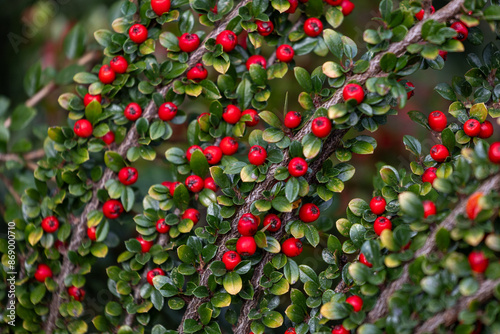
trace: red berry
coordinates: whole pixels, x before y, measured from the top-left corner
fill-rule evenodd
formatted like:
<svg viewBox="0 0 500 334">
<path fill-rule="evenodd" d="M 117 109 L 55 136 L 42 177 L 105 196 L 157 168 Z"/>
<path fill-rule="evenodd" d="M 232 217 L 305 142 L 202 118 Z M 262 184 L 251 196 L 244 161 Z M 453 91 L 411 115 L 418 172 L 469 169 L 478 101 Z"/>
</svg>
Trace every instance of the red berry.
<svg viewBox="0 0 500 334">
<path fill-rule="evenodd" d="M 467 120 L 463 126 L 463 129 L 466 135 L 468 135 L 470 137 L 475 137 L 479 135 L 481 131 L 481 125 L 479 121 L 475 119 L 469 119 L 468 122 Z"/>
<path fill-rule="evenodd" d="M 170 183 L 169 188 L 170 195 L 173 197 L 175 192 L 175 189 L 183 183 L 177 181 L 175 182 Z"/>
<path fill-rule="evenodd" d="M 129 32 L 129 36 L 131 40 L 135 43 L 140 44 L 146 41 L 148 36 L 148 32 L 147 28 L 143 25 L 139 24 L 135 24 L 130 27 Z"/>
<path fill-rule="evenodd" d="M 330 133 L 332 129 L 332 125 L 331 120 L 324 116 L 320 116 L 322 117 L 318 117 L 312 121 L 311 128 L 312 133 L 317 137 L 322 138 L 323 138 L 327 137 Z"/>
<path fill-rule="evenodd" d="M 481 124 L 480 132 L 478 136 L 479 136 L 479 138 L 485 139 L 489 138 L 493 135 L 494 129 L 492 123 L 489 121 L 487 120 Z"/>
<path fill-rule="evenodd" d="M 246 66 L 247 70 L 250 70 L 250 66 L 254 64 L 259 65 L 263 68 L 266 69 L 266 64 L 267 66 L 266 60 L 263 56 L 259 55 L 251 55 L 246 62 Z"/>
<path fill-rule="evenodd" d="M 159 16 L 160 16 L 165 13 L 166 13 L 170 10 L 171 4 L 170 0 L 152 0 L 151 2 L 151 6 L 154 12 Z"/>
<path fill-rule="evenodd" d="M 407 83 L 406 81 L 406 88 L 411 91 L 408 91 L 407 94 L 407 100 L 408 100 L 412 97 L 413 97 L 415 93 L 415 89 L 413 88 L 415 88 L 414 84 L 408 81 Z"/>
<path fill-rule="evenodd" d="M 119 171 L 118 176 L 118 178 L 121 183 L 127 186 L 133 184 L 137 181 L 138 177 L 138 172 L 136 168 L 132 167 L 124 167 Z"/>
<path fill-rule="evenodd" d="M 127 106 L 124 110 L 124 115 L 127 119 L 131 121 L 135 121 L 142 116 L 142 109 L 138 103 L 132 102 L 127 105 Z"/>
<path fill-rule="evenodd" d="M 53 275 L 52 271 L 48 265 L 44 264 L 38 264 L 37 269 L 35 272 L 34 276 L 36 280 L 43 283 L 48 277 L 52 277 Z"/>
<path fill-rule="evenodd" d="M 250 115 L 251 116 L 251 120 L 249 121 L 245 121 L 246 126 L 252 127 L 257 125 L 260 119 L 259 115 L 258 115 L 257 111 L 256 111 L 252 109 L 247 109 L 242 112 L 242 116 L 246 115 Z"/>
<path fill-rule="evenodd" d="M 316 221 L 319 217 L 320 216 L 320 212 L 319 207 L 312 203 L 307 203 L 302 205 L 299 211 L 299 217 L 302 221 L 306 223 L 310 223 Z"/>
<path fill-rule="evenodd" d="M 200 215 L 199 211 L 193 208 L 189 208 L 182 214 L 181 219 L 188 219 L 192 220 L 194 224 L 196 224 L 198 223 L 200 219 Z"/>
<path fill-rule="evenodd" d="M 358 312 L 361 311 L 363 305 L 363 301 L 361 297 L 354 295 L 352 296 L 351 296 L 346 299 L 346 303 L 347 303 L 353 306 L 354 312 Z"/>
<path fill-rule="evenodd" d="M 370 268 L 374 267 L 372 266 L 374 265 L 369 262 L 368 261 L 364 255 L 365 254 L 360 253 L 359 258 L 359 262 L 365 265 Z"/>
<path fill-rule="evenodd" d="M 295 257 L 301 254 L 303 250 L 302 243 L 300 240 L 292 237 L 284 241 L 282 245 L 282 252 L 288 257 Z"/>
<path fill-rule="evenodd" d="M 166 102 L 161 105 L 158 110 L 158 115 L 160 119 L 164 121 L 168 121 L 172 120 L 176 116 L 178 109 L 176 105 L 174 103 L 170 102 Z"/>
<path fill-rule="evenodd" d="M 317 18 L 310 18 L 305 21 L 304 26 L 304 30 L 305 34 L 311 37 L 316 37 L 322 33 L 323 29 L 323 25 L 321 21 Z"/>
<path fill-rule="evenodd" d="M 154 243 L 154 241 L 147 241 L 142 238 L 142 236 L 140 236 L 135 239 L 141 244 L 141 249 L 142 253 L 146 253 L 150 250 Z"/>
<path fill-rule="evenodd" d="M 121 213 L 123 213 L 124 209 L 122 203 L 119 201 L 115 199 L 110 199 L 112 200 L 107 200 L 103 205 L 102 210 L 105 217 L 109 219 L 115 219 L 119 217 Z"/>
<path fill-rule="evenodd" d="M 251 256 L 256 253 L 257 246 L 255 241 L 253 237 L 251 236 L 241 236 L 237 241 L 236 246 L 236 250 L 240 255 L 245 256 Z"/>
<path fill-rule="evenodd" d="M 110 145 L 115 141 L 115 134 L 111 131 L 110 131 L 105 134 L 105 135 L 101 137 L 101 140 L 103 140 L 105 144 Z"/>
<path fill-rule="evenodd" d="M 147 280 L 150 285 L 154 286 L 153 282 L 153 278 L 160 275 L 160 276 L 164 276 L 165 275 L 164 271 L 160 268 L 156 268 L 151 270 L 147 273 Z"/>
<path fill-rule="evenodd" d="M 241 111 L 237 106 L 233 105 L 229 105 L 223 109 L 223 112 L 222 117 L 227 123 L 231 124 L 235 124 L 240 120 L 241 116 Z"/>
<path fill-rule="evenodd" d="M 276 51 L 276 58 L 282 62 L 288 63 L 288 62 L 292 61 L 294 55 L 294 51 L 292 47 L 290 45 L 284 44 L 278 47 Z"/>
<path fill-rule="evenodd" d="M 249 154 L 248 152 L 248 158 L 250 163 L 257 166 L 264 164 L 267 157 L 267 152 L 263 147 L 258 145 L 255 145 L 250 148 Z"/>
<path fill-rule="evenodd" d="M 54 243 L 54 248 L 55 248 L 60 252 L 64 251 L 67 247 L 67 243 L 65 242 L 59 241 L 61 240 L 56 240 Z"/>
<path fill-rule="evenodd" d="M 186 157 L 189 162 L 191 159 L 192 154 L 197 150 L 203 153 L 203 149 L 199 146 L 197 145 L 193 145 L 189 147 L 186 152 Z"/>
<path fill-rule="evenodd" d="M 427 201 L 423 201 L 424 214 L 424 218 L 426 218 L 437 213 L 437 210 L 435 205 L 432 201 L 426 200 Z"/>
<path fill-rule="evenodd" d="M 500 164 L 500 142 L 494 142 L 496 143 L 492 143 L 489 149 L 488 155 L 491 162 L 496 164 Z"/>
<path fill-rule="evenodd" d="M 354 10 L 355 6 L 351 1 L 347 0 L 342 0 L 341 5 L 341 10 L 343 15 L 346 16 L 347 16 Z"/>
<path fill-rule="evenodd" d="M 246 50 L 247 50 L 248 46 L 246 45 L 248 44 L 247 41 L 248 33 L 245 31 L 242 32 L 242 33 L 238 35 L 238 44 Z"/>
<path fill-rule="evenodd" d="M 88 120 L 84 119 L 77 120 L 74 126 L 74 133 L 79 137 L 83 138 L 87 138 L 91 136 L 93 131 L 93 129 L 92 125 Z"/>
<path fill-rule="evenodd" d="M 194 67 L 189 70 L 186 75 L 188 80 L 192 80 L 196 82 L 199 82 L 206 79 L 208 75 L 208 72 L 201 63 L 197 63 Z"/>
<path fill-rule="evenodd" d="M 110 62 L 111 69 L 115 72 L 121 74 L 125 73 L 128 67 L 128 63 L 126 59 L 122 56 L 115 56 Z"/>
<path fill-rule="evenodd" d="M 470 196 L 467 201 L 466 206 L 466 212 L 469 219 L 472 220 L 476 219 L 476 218 L 481 211 L 482 209 L 481 204 L 480 206 L 479 201 L 483 195 L 483 193 L 481 192 L 476 192 Z"/>
<path fill-rule="evenodd" d="M 280 230 L 282 223 L 280 218 L 275 214 L 269 214 L 267 215 L 266 215 L 263 221 L 263 225 L 266 226 L 270 226 L 266 229 L 271 232 L 276 232 L 279 230 Z"/>
<path fill-rule="evenodd" d="M 414 16 L 418 19 L 417 20 L 421 21 L 424 17 L 424 13 L 425 13 L 424 9 L 422 9 Z M 430 12 L 431 15 L 435 13 L 435 9 L 433 5 L 432 7 L 431 5 Z"/>
<path fill-rule="evenodd" d="M 115 73 L 109 65 L 104 65 L 100 68 L 99 72 L 98 77 L 99 75 L 99 80 L 104 84 L 112 84 L 116 77 L 116 75 Z"/>
<path fill-rule="evenodd" d="M 226 137 L 221 140 L 220 145 L 220 150 L 221 148 L 223 154 L 226 155 L 231 155 L 235 154 L 238 150 L 239 146 L 238 142 L 233 138 L 231 137 Z"/>
<path fill-rule="evenodd" d="M 241 262 L 241 258 L 239 254 L 237 252 L 233 251 L 228 251 L 223 254 L 222 261 L 224 264 L 226 268 L 226 270 L 231 271 Z"/>
<path fill-rule="evenodd" d="M 298 6 L 298 0 L 287 0 L 290 4 L 290 5 L 289 9 L 284 12 L 288 13 L 292 14 L 295 13 L 296 10 Z"/>
<path fill-rule="evenodd" d="M 457 36 L 453 38 L 460 41 L 464 41 L 467 39 L 468 35 L 468 29 L 466 26 L 466 25 L 459 21 L 452 23 L 451 28 L 453 29 L 457 32 Z"/>
<path fill-rule="evenodd" d="M 162 185 L 169 189 L 170 189 L 170 187 L 172 183 L 173 182 L 167 181 L 165 181 L 161 183 Z"/>
<path fill-rule="evenodd" d="M 376 219 L 374 223 L 374 230 L 376 234 L 380 236 L 384 230 L 388 229 L 390 230 L 392 229 L 392 225 L 391 221 L 387 218 L 383 216 L 381 216 Z"/>
<path fill-rule="evenodd" d="M 430 153 L 431 157 L 437 162 L 444 162 L 450 155 L 449 151 L 444 145 L 440 144 L 436 145 L 435 145 L 431 148 Z"/>
<path fill-rule="evenodd" d="M 350 331 L 344 328 L 343 325 L 337 325 L 333 328 L 332 333 L 333 334 L 350 334 Z"/>
<path fill-rule="evenodd" d="M 385 199 L 384 198 L 380 196 L 375 196 L 377 197 L 373 197 L 370 202 L 370 208 L 372 212 L 376 215 L 380 215 L 384 213 L 385 211 L 386 204 L 387 204 Z"/>
<path fill-rule="evenodd" d="M 237 225 L 238 231 L 241 235 L 246 236 L 253 236 L 257 232 L 259 225 L 259 221 L 257 217 L 250 213 L 246 213 L 242 215 L 242 216 L 239 220 Z"/>
<path fill-rule="evenodd" d="M 446 51 L 440 50 L 439 52 L 439 56 L 441 56 L 445 62 L 447 60 L 447 56 L 448 52 Z"/>
<path fill-rule="evenodd" d="M 437 168 L 433 167 L 430 167 L 426 169 L 422 175 L 422 182 L 428 182 L 432 185 L 434 181 L 437 177 L 436 172 L 437 172 Z"/>
<path fill-rule="evenodd" d="M 215 182 L 213 178 L 211 177 L 207 177 L 204 181 L 204 187 L 213 191 L 216 192 L 218 191 L 218 187 Z"/>
<path fill-rule="evenodd" d="M 360 85 L 351 83 L 346 85 L 343 90 L 343 97 L 346 102 L 350 99 L 355 99 L 359 105 L 364 99 L 364 93 L 363 89 Z"/>
<path fill-rule="evenodd" d="M 292 327 L 288 328 L 285 332 L 285 334 L 296 334 L 296 332 L 295 328 Z"/>
<path fill-rule="evenodd" d="M 200 176 L 196 175 L 191 175 L 186 178 L 185 183 L 186 187 L 192 192 L 197 193 L 203 190 L 204 186 L 204 182 L 202 178 Z"/>
<path fill-rule="evenodd" d="M 102 102 L 102 98 L 101 95 L 92 95 L 88 93 L 84 96 L 83 102 L 85 107 L 93 101 L 95 100 L 99 102 L 100 103 Z"/>
<path fill-rule="evenodd" d="M 216 39 L 216 44 L 221 44 L 223 48 L 223 51 L 227 53 L 231 51 L 236 47 L 237 43 L 237 37 L 235 33 L 229 30 L 225 30 L 220 33 L 219 34 Z"/>
<path fill-rule="evenodd" d="M 209 147 L 205 148 L 203 152 L 209 164 L 212 165 L 218 164 L 222 158 L 223 152 L 222 154 L 222 150 L 219 147 L 215 146 L 207 146 Z"/>
<path fill-rule="evenodd" d="M 68 288 L 68 293 L 73 299 L 77 301 L 81 301 L 84 299 L 85 295 L 85 290 L 81 288 L 78 288 L 74 286 L 72 286 Z"/>
<path fill-rule="evenodd" d="M 270 35 L 273 31 L 274 30 L 274 26 L 272 22 L 270 21 L 262 21 L 258 20 L 256 21 L 257 27 L 257 32 L 262 36 L 266 36 Z"/>
<path fill-rule="evenodd" d="M 92 241 L 96 241 L 97 238 L 96 233 L 96 228 L 94 225 L 93 227 L 89 227 L 87 230 L 87 234 L 88 238 Z"/>
<path fill-rule="evenodd" d="M 292 159 L 291 160 L 288 166 L 288 170 L 291 176 L 298 177 L 305 175 L 307 172 L 308 166 L 307 162 L 302 158 L 300 157 L 296 157 Z"/>
<path fill-rule="evenodd" d="M 472 271 L 476 273 L 483 273 L 487 270 L 489 262 L 488 257 L 487 259 L 482 251 L 474 251 L 469 254 L 468 259 L 470 266 Z"/>
<path fill-rule="evenodd" d="M 343 0 L 323 0 L 326 2 L 330 5 L 334 6 L 338 6 L 341 5 L 342 1 Z"/>
<path fill-rule="evenodd" d="M 444 130 L 446 128 L 447 124 L 447 118 L 445 114 L 443 112 L 436 110 L 429 114 L 428 119 L 428 123 L 430 127 L 433 131 L 440 132 Z"/>
<path fill-rule="evenodd" d="M 59 226 L 59 222 L 56 216 L 48 216 L 43 219 L 41 223 L 41 226 L 44 231 L 48 233 L 51 233 L 56 232 Z"/>
<path fill-rule="evenodd" d="M 179 48 L 184 52 L 188 52 L 188 53 L 192 52 L 198 48 L 200 44 L 200 39 L 198 35 L 196 34 L 185 33 L 178 38 L 179 42 Z"/>
<path fill-rule="evenodd" d="M 156 224 L 156 229 L 158 233 L 163 234 L 168 233 L 170 229 L 170 227 L 165 221 L 165 219 L 159 219 Z"/>
<path fill-rule="evenodd" d="M 289 111 L 286 115 L 284 121 L 284 125 L 288 128 L 292 129 L 297 128 L 300 124 L 302 120 L 302 117 L 300 113 L 296 111 Z"/>
</svg>

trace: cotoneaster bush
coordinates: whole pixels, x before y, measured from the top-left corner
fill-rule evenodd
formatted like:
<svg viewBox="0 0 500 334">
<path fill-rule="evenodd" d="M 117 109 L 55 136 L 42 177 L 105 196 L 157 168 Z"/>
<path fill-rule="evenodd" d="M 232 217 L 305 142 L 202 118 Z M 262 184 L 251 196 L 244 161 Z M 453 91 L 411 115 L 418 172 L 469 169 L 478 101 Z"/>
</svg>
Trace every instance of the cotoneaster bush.
<svg viewBox="0 0 500 334">
<path fill-rule="evenodd" d="M 453 0 L 435 9 L 429 1 L 379 1 L 378 28 L 364 30 L 362 45 L 357 45 L 342 26 L 344 18 L 359 9 L 350 0 L 203 1 L 141 0 L 121 3 L 122 16 L 112 23 L 113 31 L 97 30 L 93 36 L 103 49 L 103 59 L 89 71 L 74 74 L 75 89 L 62 94 L 57 101 L 68 113 L 68 124 L 48 128 L 43 157 L 34 168 L 35 185 L 22 193 L 22 216 L 14 218 L 17 233 L 18 275 L 16 295 L 18 326 L 8 329 L 17 333 L 227 333 L 426 333 L 495 333 L 500 331 L 500 231 L 499 227 L 500 143 L 493 126 L 500 114 L 499 48 L 493 43 L 484 45 L 480 22 L 497 33 L 500 7 L 485 0 Z M 405 135 L 402 141 L 413 157 L 409 169 L 379 164 L 372 198 L 350 200 L 344 217 L 331 224 L 322 214 L 355 175 L 355 167 L 349 163 L 353 154 L 373 154 L 378 142 L 364 131 L 375 132 L 415 94 L 410 75 L 422 70 L 431 71 L 445 69 L 447 52 L 464 52 L 468 43 L 482 46 L 482 55 L 464 55 L 464 74 L 434 89 L 450 103 L 448 111 L 408 111 L 410 118 L 428 130 L 428 139 Z M 99 316 L 85 317 L 87 278 L 95 263 L 105 257 L 112 263 L 98 276 L 107 281 L 109 296 Z M 140 160 L 164 160 L 176 173 L 159 181 L 143 193 L 134 185 L 142 177 L 134 165 Z M 107 238 L 111 224 L 134 224 L 137 234 L 121 241 L 127 250 L 109 260 L 108 249 L 118 243 Z M 172 137 L 174 124 L 185 126 L 188 149 L 169 144 L 164 157 L 157 157 L 158 148 Z M 282 106 L 269 103 L 274 85 L 298 84 L 303 91 L 297 96 L 281 96 Z M 296 65 L 294 60 L 308 53 L 324 58 L 323 65 L 310 71 Z M 301 252 L 319 247 L 323 261 L 313 269 Z M 4 279 L 11 264 L 6 240 L 0 241 Z M 78 25 L 65 40 L 69 50 L 83 41 Z M 176 310 L 183 318 L 156 316 L 164 309 Z M 297 99 L 303 110 L 288 110 L 288 99 Z M 191 106 L 196 98 L 210 111 L 201 113 Z M 297 83 L 281 80 L 289 70 L 293 72 Z M 434 143 L 429 149 L 421 141 L 432 139 Z M 154 51 L 167 50 L 161 57 Z"/>
</svg>

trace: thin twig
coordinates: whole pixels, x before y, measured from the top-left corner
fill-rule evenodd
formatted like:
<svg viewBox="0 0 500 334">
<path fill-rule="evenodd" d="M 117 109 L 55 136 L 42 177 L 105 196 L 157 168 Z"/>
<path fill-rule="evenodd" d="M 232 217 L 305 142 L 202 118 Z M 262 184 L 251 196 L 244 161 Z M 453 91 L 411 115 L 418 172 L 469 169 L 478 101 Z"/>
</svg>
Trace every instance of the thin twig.
<svg viewBox="0 0 500 334">
<path fill-rule="evenodd" d="M 0 173 L 0 179 L 4 184 L 9 192 L 11 194 L 15 201 L 18 206 L 21 206 L 22 202 L 21 203 L 21 198 L 17 192 L 14 188 L 10 179 L 7 178 L 4 174 Z"/>
</svg>

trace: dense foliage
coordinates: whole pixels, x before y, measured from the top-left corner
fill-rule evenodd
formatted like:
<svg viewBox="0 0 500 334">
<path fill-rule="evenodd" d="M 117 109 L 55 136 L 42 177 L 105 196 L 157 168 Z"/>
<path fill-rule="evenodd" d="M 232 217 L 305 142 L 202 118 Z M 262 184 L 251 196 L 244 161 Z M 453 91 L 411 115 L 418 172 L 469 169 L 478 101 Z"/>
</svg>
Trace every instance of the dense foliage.
<svg viewBox="0 0 500 334">
<path fill-rule="evenodd" d="M 493 43 L 485 44 L 481 24 L 497 33 L 500 5 L 482 0 L 454 0 L 435 10 L 430 1 L 379 1 L 378 29 L 366 29 L 360 46 L 342 28 L 344 17 L 360 9 L 348 0 L 289 0 L 227 1 L 141 0 L 121 2 L 121 16 L 112 22 L 113 31 L 99 30 L 93 35 L 103 49 L 103 60 L 86 73 L 82 68 L 92 57 L 61 70 L 59 79 L 72 77 L 77 86 L 59 97 L 59 105 L 68 112 L 68 123 L 49 128 L 43 140 L 44 157 L 34 165 L 25 154 L 10 153 L 3 170 L 34 169 L 34 186 L 20 194 L 22 212 L 7 211 L 3 217 L 15 225 L 17 257 L 11 255 L 8 238 L 0 240 L 2 288 L 8 289 L 8 272 L 16 271 L 16 327 L 7 327 L 9 310 L 2 307 L 4 327 L 16 333 L 219 333 L 280 332 L 295 333 L 424 333 L 428 332 L 491 333 L 500 332 L 500 231 L 498 227 L 500 202 L 500 144 L 493 128 L 500 116 L 499 48 Z M 465 52 L 464 42 L 482 47 L 482 55 L 464 55 L 464 75 L 434 88 L 449 104 L 448 112 L 408 111 L 409 117 L 429 131 L 428 139 L 405 135 L 402 141 L 412 156 L 410 169 L 379 164 L 372 198 L 350 200 L 345 217 L 335 221 L 323 214 L 356 173 L 351 156 L 373 154 L 378 142 L 368 134 L 377 131 L 413 97 L 415 86 L 408 80 L 416 71 L 444 69 L 448 52 Z M 107 282 L 108 294 L 101 313 L 89 318 L 85 311 L 87 276 L 103 257 L 110 263 L 105 272 L 96 273 Z M 154 164 L 159 148 L 163 148 L 169 176 L 150 186 L 146 194 L 135 184 L 140 175 L 134 165 L 142 159 Z M 0 141 L 8 143 L 10 133 L 27 127 L 36 110 L 28 104 L 18 106 L 0 127 Z M 68 58 L 79 59 L 87 50 L 81 24 L 74 26 L 63 42 Z M 272 96 L 289 70 L 302 90 L 298 96 Z M 322 65 L 311 71 L 296 65 L 294 59 L 310 54 L 325 58 Z M 135 225 L 137 236 L 121 240 L 109 232 L 111 225 Z M 43 74 L 39 65 L 30 70 L 24 82 L 36 94 Z M 185 131 L 188 147 L 168 143 L 176 131 Z M 109 248 L 123 242 L 127 250 L 109 260 Z M 180 312 L 180 318 L 156 316 L 164 308 Z M 297 99 L 303 111 L 288 110 L 288 99 Z M 208 106 L 208 113 L 197 112 L 196 102 Z M 0 304 L 8 306 L 9 293 L 2 293 Z M 430 151 L 422 141 L 435 139 Z M 312 248 L 318 249 L 320 257 L 310 257 Z M 1 116 L 9 106 L 1 100 Z"/>
</svg>

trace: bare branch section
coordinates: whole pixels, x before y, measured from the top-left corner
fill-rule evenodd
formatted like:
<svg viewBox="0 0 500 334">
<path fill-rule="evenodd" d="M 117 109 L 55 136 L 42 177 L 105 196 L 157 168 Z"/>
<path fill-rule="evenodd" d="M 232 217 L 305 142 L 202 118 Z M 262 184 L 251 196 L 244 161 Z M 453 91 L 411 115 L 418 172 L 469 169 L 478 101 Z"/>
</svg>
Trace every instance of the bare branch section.
<svg viewBox="0 0 500 334">
<path fill-rule="evenodd" d="M 417 334 L 432 333 L 441 325 L 450 326 L 457 321 L 460 312 L 466 310 L 473 301 L 483 303 L 492 297 L 496 286 L 500 284 L 500 279 L 495 280 L 487 280 L 481 283 L 479 288 L 474 295 L 459 299 L 455 306 L 441 313 L 437 314 L 415 329 L 413 333 Z"/>
<path fill-rule="evenodd" d="M 389 298 L 405 284 L 410 282 L 409 267 L 411 263 L 407 263 L 404 268 L 401 276 L 397 280 L 392 282 L 383 290 L 374 307 L 367 315 L 367 322 L 374 322 L 381 318 L 386 316 L 388 312 L 388 304 Z M 434 229 L 430 236 L 428 237 L 424 246 L 415 253 L 415 258 L 416 258 L 437 252 L 436 235 L 441 228 L 451 230 L 456 224 L 458 216 L 464 213 L 466 207 L 467 199 L 464 199 L 456 205 L 454 210 L 450 212 L 446 219 Z M 495 175 L 482 184 L 477 191 L 484 193 L 488 193 L 492 191 L 496 191 L 500 190 L 500 175 Z"/>
</svg>

